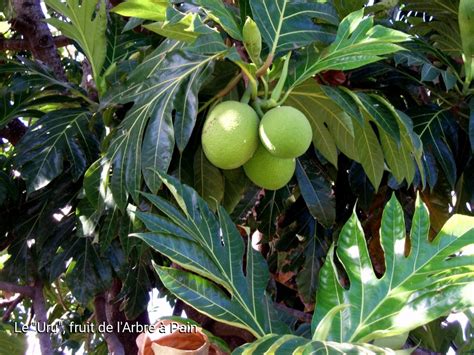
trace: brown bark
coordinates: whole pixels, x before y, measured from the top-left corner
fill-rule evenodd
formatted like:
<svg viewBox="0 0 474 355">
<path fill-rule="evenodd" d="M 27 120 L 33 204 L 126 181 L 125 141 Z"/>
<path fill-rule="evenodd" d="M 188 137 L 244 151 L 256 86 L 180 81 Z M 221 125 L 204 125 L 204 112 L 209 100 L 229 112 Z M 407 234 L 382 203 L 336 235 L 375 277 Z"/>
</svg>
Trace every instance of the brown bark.
<svg viewBox="0 0 474 355">
<path fill-rule="evenodd" d="M 46 329 L 46 325 L 48 324 L 46 304 L 43 292 L 43 286 L 41 282 L 37 282 L 34 287 L 33 304 L 33 308 L 34 308 L 37 326 L 42 325 L 43 328 Z M 52 355 L 53 351 L 52 344 L 49 332 L 42 332 L 37 334 L 38 336 L 42 355 Z"/>
<path fill-rule="evenodd" d="M 5 291 L 11 293 L 18 293 L 25 296 L 32 298 L 34 295 L 34 289 L 30 286 L 22 286 L 14 284 L 8 282 L 0 281 L 0 289 L 1 291 Z"/>
<path fill-rule="evenodd" d="M 7 124 L 4 128 L 0 129 L 0 138 L 4 138 L 7 140 L 14 146 L 17 144 L 27 131 L 27 127 L 17 118 Z M 2 246 L 1 248 L 0 246 L 0 250 L 3 250 Z"/>
<path fill-rule="evenodd" d="M 11 314 L 17 306 L 17 305 L 23 301 L 24 297 L 25 296 L 21 295 L 9 302 L 8 306 L 5 312 L 2 317 L 2 321 L 5 322 L 7 322 L 10 318 Z"/>
<path fill-rule="evenodd" d="M 107 332 L 103 334 L 103 335 L 107 344 L 108 350 L 110 354 L 117 355 L 124 355 L 125 353 L 124 348 L 116 333 L 112 332 Z M 107 317 L 106 306 L 106 299 L 105 294 L 100 294 L 95 297 L 94 302 L 95 311 L 96 319 L 98 324 L 109 324 Z"/>
<path fill-rule="evenodd" d="M 28 51 L 32 51 L 30 46 L 30 42 L 24 39 L 7 39 L 0 37 L 0 50 L 22 51 L 26 50 Z M 53 37 L 53 41 L 56 47 L 57 48 L 66 46 L 72 43 L 70 39 L 62 35 L 60 36 Z"/>
<path fill-rule="evenodd" d="M 12 20 L 12 28 L 23 35 L 25 40 L 29 42 L 29 48 L 36 59 L 42 61 L 52 69 L 58 79 L 66 81 L 66 77 L 54 39 L 46 23 L 44 22 L 45 18 L 40 5 L 40 0 L 13 0 L 12 4 L 16 14 L 16 18 Z"/>
<path fill-rule="evenodd" d="M 121 281 L 119 279 L 115 279 L 113 285 L 107 294 L 106 310 L 108 322 L 113 325 L 116 332 L 116 334 L 123 346 L 126 354 L 136 354 L 138 350 L 136 343 L 136 339 L 140 332 L 134 332 L 116 331 L 117 323 L 119 322 L 123 325 L 128 322 L 130 325 L 141 324 L 150 324 L 147 311 L 143 312 L 140 316 L 132 320 L 127 319 L 123 311 L 121 311 L 121 302 L 116 301 L 117 296 L 120 292 L 122 285 Z"/>
</svg>

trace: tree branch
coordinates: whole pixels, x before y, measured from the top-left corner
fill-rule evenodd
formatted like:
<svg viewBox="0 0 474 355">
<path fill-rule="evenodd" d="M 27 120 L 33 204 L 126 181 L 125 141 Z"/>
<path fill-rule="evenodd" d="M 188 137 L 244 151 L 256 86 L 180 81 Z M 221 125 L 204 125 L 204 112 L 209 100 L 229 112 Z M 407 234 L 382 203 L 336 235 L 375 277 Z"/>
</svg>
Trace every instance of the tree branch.
<svg viewBox="0 0 474 355">
<path fill-rule="evenodd" d="M 12 293 L 18 293 L 24 296 L 28 297 L 33 298 L 34 294 L 34 288 L 30 286 L 22 286 L 7 282 L 1 281 L 0 282 L 0 290 Z"/>
<path fill-rule="evenodd" d="M 274 303 L 274 305 L 276 309 L 289 314 L 301 321 L 306 323 L 310 323 L 312 318 L 312 316 L 311 315 L 301 311 L 287 307 L 286 305 L 279 303 Z"/>
<path fill-rule="evenodd" d="M 47 310 L 45 300 L 43 293 L 43 284 L 39 281 L 35 283 L 34 289 L 33 302 L 33 307 L 35 311 L 36 322 L 37 328 L 40 324 L 42 329 L 47 329 L 48 322 L 47 315 Z M 49 332 L 42 332 L 37 334 L 38 336 L 42 355 L 52 355 L 53 351 L 52 344 Z"/>
<path fill-rule="evenodd" d="M 97 324 L 109 324 L 107 319 L 106 310 L 106 300 L 104 294 L 98 294 L 94 299 L 94 304 Z M 110 354 L 117 355 L 125 355 L 124 348 L 118 337 L 115 333 L 111 333 L 106 332 L 103 335 L 107 344 L 108 350 Z"/>
<path fill-rule="evenodd" d="M 0 50 L 22 51 L 26 50 L 31 51 L 30 42 L 24 39 L 7 39 L 0 37 Z M 62 35 L 53 37 L 53 41 L 56 47 L 58 48 L 66 46 L 72 43 L 70 39 Z"/>
<path fill-rule="evenodd" d="M 20 119 L 16 118 L 7 124 L 4 128 L 0 129 L 0 139 L 4 138 L 10 142 L 14 147 L 18 143 L 27 131 L 27 127 L 22 123 Z M 0 243 L 0 251 L 7 247 L 9 245 L 9 241 L 13 238 L 7 238 L 2 239 Z"/>
<path fill-rule="evenodd" d="M 6 310 L 3 316 L 2 315 L 2 320 L 3 322 L 7 322 L 9 319 L 11 314 L 19 303 L 25 298 L 23 297 L 25 296 L 21 295 L 9 302 L 8 308 Z"/>
</svg>

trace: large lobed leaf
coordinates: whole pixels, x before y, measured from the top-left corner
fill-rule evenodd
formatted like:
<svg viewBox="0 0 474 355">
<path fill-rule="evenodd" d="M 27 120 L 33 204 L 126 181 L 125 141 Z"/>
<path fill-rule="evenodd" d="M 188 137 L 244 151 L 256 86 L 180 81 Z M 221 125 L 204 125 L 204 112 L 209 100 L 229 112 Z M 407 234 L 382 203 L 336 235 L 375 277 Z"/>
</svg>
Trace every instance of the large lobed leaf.
<svg viewBox="0 0 474 355">
<path fill-rule="evenodd" d="M 165 217 L 149 213 L 137 212 L 137 217 L 142 221 L 150 232 L 134 234 L 159 252 L 165 255 L 185 270 L 154 266 L 166 288 L 185 302 L 212 318 L 222 322 L 246 329 L 258 338 L 270 333 L 285 333 L 289 330 L 277 317 L 270 298 L 265 292 L 269 277 L 268 268 L 261 254 L 254 250 L 249 242 L 246 254 L 242 238 L 226 211 L 219 205 L 217 217 L 210 209 L 206 202 L 191 188 L 181 184 L 173 177 L 159 175 L 177 202 L 179 209 L 160 197 L 149 194 L 143 194 Z M 246 274 L 242 269 L 244 254 L 246 258 Z"/>
<path fill-rule="evenodd" d="M 234 350 L 232 354 L 237 355 L 281 354 L 282 355 L 295 354 L 309 354 L 321 355 L 332 354 L 363 354 L 367 355 L 384 354 L 410 354 L 412 350 L 406 351 L 394 351 L 390 349 L 378 347 L 370 344 L 339 343 L 330 341 L 312 341 L 304 337 L 287 334 L 283 336 L 271 334 L 266 336 L 251 343 L 242 346 Z"/>
<path fill-rule="evenodd" d="M 333 31 L 325 25 L 315 23 L 315 19 L 322 21 L 328 24 L 334 25 L 338 25 L 338 18 L 333 8 L 327 4 L 322 4 L 297 2 L 286 0 L 281 0 L 263 1 L 259 0 L 250 2 L 250 6 L 255 20 L 261 32 L 263 39 L 270 49 L 270 53 L 282 52 L 294 49 L 317 41 L 328 42 L 334 38 Z"/>
<path fill-rule="evenodd" d="M 352 13 L 342 20 L 338 28 L 337 34 L 333 43 L 322 51 L 315 47 L 309 46 L 298 60 L 296 68 L 289 80 L 290 89 L 304 82 L 316 74 L 323 71 L 330 70 L 348 70 L 358 68 L 368 64 L 382 60 L 385 55 L 391 54 L 404 49 L 396 44 L 408 40 L 410 36 L 402 32 L 384 27 L 380 25 L 374 25 L 373 17 L 364 17 L 364 9 Z"/>
<path fill-rule="evenodd" d="M 57 18 L 48 18 L 47 22 L 59 29 L 63 34 L 77 42 L 91 64 L 93 75 L 97 84 L 106 56 L 107 47 L 106 36 L 106 29 L 107 21 L 105 5 L 105 1 L 101 0 L 83 0 L 80 4 L 79 0 L 67 0 L 65 3 L 58 0 L 46 0 L 46 4 L 70 21 L 64 21 Z"/>
<path fill-rule="evenodd" d="M 411 184 L 415 175 L 415 162 L 421 177 L 424 182 L 424 172 L 421 160 L 421 139 L 413 132 L 413 125 L 409 117 L 393 108 L 385 99 L 377 95 L 353 92 L 344 88 L 338 88 L 318 85 L 314 80 L 310 79 L 291 91 L 285 103 L 299 109 L 308 117 L 313 131 L 313 144 L 327 160 L 337 167 L 338 150 L 362 165 L 373 186 L 377 189 L 382 179 L 386 161 L 393 175 L 400 184 L 404 180 Z M 380 138 L 380 144 L 376 132 L 370 122 L 374 123 L 377 127 Z"/>
<path fill-rule="evenodd" d="M 367 342 L 377 338 L 400 334 L 406 332 L 451 312 L 474 305 L 474 267 L 471 256 L 465 255 L 452 256 L 460 252 L 462 248 L 473 243 L 474 237 L 474 218 L 461 215 L 453 215 L 434 240 L 430 243 L 428 236 L 430 225 L 427 207 L 417 198 L 408 247 L 403 210 L 393 195 L 384 210 L 380 232 L 385 257 L 386 271 L 382 278 L 377 278 L 373 269 L 362 228 L 355 213 L 344 226 L 339 237 L 336 254 L 333 247 L 329 253 L 320 275 L 320 287 L 317 292 L 316 307 L 312 324 L 313 330 L 317 329 L 327 314 L 333 309 L 342 305 L 348 305 L 335 316 L 327 340 L 341 342 Z M 350 285 L 347 290 L 341 286 L 335 261 L 336 257 L 340 260 L 349 278 Z"/>
<path fill-rule="evenodd" d="M 135 102 L 133 107 L 128 111 L 108 149 L 108 157 L 113 161 L 113 172 L 111 187 L 116 202 L 122 210 L 126 205 L 127 197 L 129 193 L 137 200 L 143 175 L 148 188 L 155 193 L 161 185 L 161 181 L 151 170 L 166 172 L 169 166 L 174 148 L 175 142 L 179 150 L 183 151 L 190 137 L 196 121 L 198 93 L 201 86 L 211 74 L 214 60 L 223 53 L 219 52 L 209 55 L 200 54 L 181 50 L 182 45 L 176 42 L 165 41 L 140 64 L 131 74 L 124 86 L 117 87 L 104 98 L 103 104 Z"/>
<path fill-rule="evenodd" d="M 77 109 L 63 109 L 50 112 L 37 121 L 25 135 L 16 147 L 16 155 L 14 161 L 27 185 L 27 191 L 31 193 L 45 186 L 63 172 L 64 159 L 69 161 L 73 178 L 78 180 L 86 168 L 87 162 L 97 154 L 98 144 L 88 125 L 92 115 L 89 111 L 77 107 Z"/>
</svg>

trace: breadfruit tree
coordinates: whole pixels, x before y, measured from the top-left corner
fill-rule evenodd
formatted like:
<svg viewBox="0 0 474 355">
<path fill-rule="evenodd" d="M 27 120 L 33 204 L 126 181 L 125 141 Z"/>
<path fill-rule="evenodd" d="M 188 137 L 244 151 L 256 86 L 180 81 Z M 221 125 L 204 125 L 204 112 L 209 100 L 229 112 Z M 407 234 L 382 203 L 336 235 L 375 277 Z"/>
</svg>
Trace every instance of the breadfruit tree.
<svg viewBox="0 0 474 355">
<path fill-rule="evenodd" d="M 443 353 L 451 348 L 461 353 L 473 351 L 474 237 L 474 87 L 474 2 L 470 0 L 328 1 L 247 0 L 223 1 L 91 0 L 0 0 L 0 313 L 0 348 L 19 354 L 37 340 L 43 354 L 70 352 L 133 354 L 162 348 L 144 340 L 143 327 L 158 321 L 149 312 L 157 293 L 174 307 L 172 321 L 197 325 L 212 351 L 237 354 L 347 352 L 382 353 L 419 349 Z M 452 313 L 467 319 L 465 326 L 445 319 Z"/>
</svg>

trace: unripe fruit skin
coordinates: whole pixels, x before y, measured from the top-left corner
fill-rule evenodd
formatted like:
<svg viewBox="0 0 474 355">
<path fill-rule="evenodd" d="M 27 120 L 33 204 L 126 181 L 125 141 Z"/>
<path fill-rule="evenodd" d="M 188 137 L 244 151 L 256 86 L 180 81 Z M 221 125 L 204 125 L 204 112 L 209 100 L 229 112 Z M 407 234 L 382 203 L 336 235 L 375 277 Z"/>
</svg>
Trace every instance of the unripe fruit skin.
<svg viewBox="0 0 474 355">
<path fill-rule="evenodd" d="M 294 174 L 296 165 L 295 159 L 283 159 L 275 157 L 268 152 L 263 145 L 259 145 L 254 155 L 243 167 L 248 178 L 256 185 L 269 190 L 276 190 L 285 186 L 291 179 Z"/>
<path fill-rule="evenodd" d="M 222 169 L 232 169 L 240 167 L 251 158 L 258 146 L 258 130 L 259 120 L 257 114 L 249 105 L 235 101 L 225 101 L 215 106 L 209 113 L 204 124 L 201 138 L 203 150 L 208 160 L 214 165 Z"/>
<path fill-rule="evenodd" d="M 474 55 L 474 2 L 471 0 L 460 0 L 459 7 L 459 11 L 458 18 L 463 48 L 465 55 Z"/>
<path fill-rule="evenodd" d="M 310 123 L 302 112 L 290 106 L 281 106 L 268 111 L 263 117 L 260 123 L 259 131 L 260 139 L 267 150 L 273 155 L 280 158 L 295 158 L 305 153 L 312 141 L 312 129 Z"/>
<path fill-rule="evenodd" d="M 463 57 L 465 64 L 465 68 L 467 80 L 469 82 L 473 79 L 474 75 L 474 6 L 474 0 L 460 0 L 459 7 L 458 15 L 458 19 L 463 50 Z"/>
</svg>

